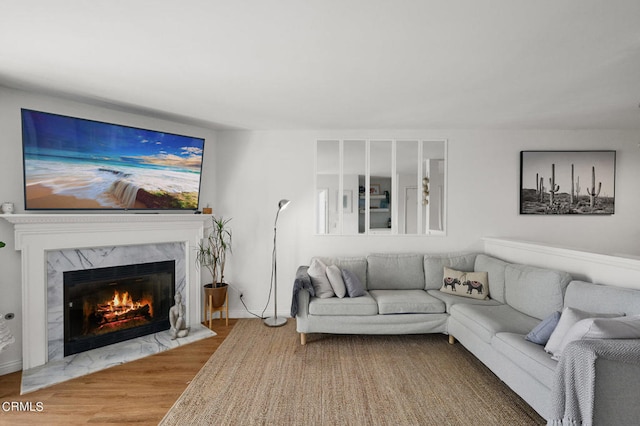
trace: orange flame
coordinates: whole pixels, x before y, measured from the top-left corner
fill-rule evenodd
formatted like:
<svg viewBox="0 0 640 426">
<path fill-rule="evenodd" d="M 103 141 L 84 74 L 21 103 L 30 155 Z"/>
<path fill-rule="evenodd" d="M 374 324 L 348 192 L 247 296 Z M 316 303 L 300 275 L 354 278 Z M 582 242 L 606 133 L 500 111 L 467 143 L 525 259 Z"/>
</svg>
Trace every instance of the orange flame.
<svg viewBox="0 0 640 426">
<path fill-rule="evenodd" d="M 117 290 L 115 292 L 112 303 L 116 307 L 125 307 L 134 308 L 135 306 L 134 302 L 133 301 L 128 292 L 124 292 L 121 297 Z"/>
<path fill-rule="evenodd" d="M 126 291 L 121 294 L 117 291 L 114 291 L 114 295 L 111 301 L 108 302 L 111 311 L 114 312 L 115 311 L 126 312 L 132 309 L 137 309 L 147 304 L 150 306 L 151 310 L 150 314 L 153 316 L 152 306 L 151 300 L 144 298 L 139 301 L 134 301 L 127 291 Z"/>
</svg>

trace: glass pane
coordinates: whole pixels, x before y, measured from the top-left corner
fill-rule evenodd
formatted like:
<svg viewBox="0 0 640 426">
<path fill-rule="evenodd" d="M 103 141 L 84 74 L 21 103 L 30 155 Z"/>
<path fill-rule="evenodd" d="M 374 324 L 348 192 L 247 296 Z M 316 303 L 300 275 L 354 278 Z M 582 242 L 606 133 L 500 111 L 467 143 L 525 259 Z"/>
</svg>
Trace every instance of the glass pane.
<svg viewBox="0 0 640 426">
<path fill-rule="evenodd" d="M 392 189 L 392 141 L 371 141 L 370 146 L 370 167 L 369 196 L 370 200 L 369 219 L 369 227 L 370 233 L 390 233 L 392 225 L 391 206 L 391 200 L 394 195 Z"/>
<path fill-rule="evenodd" d="M 317 141 L 316 152 L 316 232 L 319 234 L 340 234 L 339 219 L 338 201 L 339 181 L 339 141 L 332 140 Z"/>
<path fill-rule="evenodd" d="M 398 141 L 396 144 L 396 164 L 398 211 L 398 234 L 418 234 L 419 202 L 419 197 L 422 191 L 418 192 L 418 176 L 420 162 L 418 152 L 419 141 Z"/>
<path fill-rule="evenodd" d="M 425 232 L 436 231 L 444 231 L 445 193 L 445 142 L 441 141 L 425 141 L 423 144 L 423 168 L 424 176 L 427 180 L 423 182 L 423 210 L 424 228 Z"/>
<path fill-rule="evenodd" d="M 348 235 L 353 235 L 365 232 L 364 217 L 365 198 L 364 195 L 364 179 L 366 171 L 366 142 L 362 140 L 346 140 L 343 144 L 343 200 L 342 204 L 343 210 L 343 234 Z"/>
</svg>

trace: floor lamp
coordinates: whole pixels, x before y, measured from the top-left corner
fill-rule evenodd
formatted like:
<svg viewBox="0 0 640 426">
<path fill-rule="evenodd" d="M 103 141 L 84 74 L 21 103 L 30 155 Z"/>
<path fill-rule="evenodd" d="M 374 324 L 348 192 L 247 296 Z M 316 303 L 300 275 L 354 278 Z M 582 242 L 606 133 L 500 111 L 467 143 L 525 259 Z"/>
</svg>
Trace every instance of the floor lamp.
<svg viewBox="0 0 640 426">
<path fill-rule="evenodd" d="M 272 255 L 272 274 L 274 294 L 274 316 L 264 320 L 264 324 L 271 327 L 276 327 L 284 325 L 287 321 L 287 317 L 278 317 L 277 312 L 277 263 L 276 246 L 277 222 L 279 213 L 283 210 L 290 204 L 290 200 L 283 199 L 278 202 L 278 209 L 274 224 L 274 243 Z"/>
</svg>

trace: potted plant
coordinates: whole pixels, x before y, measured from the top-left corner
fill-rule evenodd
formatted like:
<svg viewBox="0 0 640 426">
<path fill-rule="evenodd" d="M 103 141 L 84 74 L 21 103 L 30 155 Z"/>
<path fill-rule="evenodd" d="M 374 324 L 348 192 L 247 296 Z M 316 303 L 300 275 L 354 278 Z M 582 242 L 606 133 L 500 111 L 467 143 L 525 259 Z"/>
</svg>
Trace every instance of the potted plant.
<svg viewBox="0 0 640 426">
<path fill-rule="evenodd" d="M 199 244 L 197 248 L 196 258 L 197 264 L 207 269 L 212 276 L 212 282 L 204 286 L 205 295 L 208 298 L 211 294 L 213 298 L 212 306 L 215 308 L 222 306 L 226 298 L 228 284 L 224 280 L 224 272 L 227 253 L 231 253 L 232 233 L 228 225 L 231 219 L 218 218 L 214 216 L 212 218 L 212 227 L 209 233 Z"/>
</svg>

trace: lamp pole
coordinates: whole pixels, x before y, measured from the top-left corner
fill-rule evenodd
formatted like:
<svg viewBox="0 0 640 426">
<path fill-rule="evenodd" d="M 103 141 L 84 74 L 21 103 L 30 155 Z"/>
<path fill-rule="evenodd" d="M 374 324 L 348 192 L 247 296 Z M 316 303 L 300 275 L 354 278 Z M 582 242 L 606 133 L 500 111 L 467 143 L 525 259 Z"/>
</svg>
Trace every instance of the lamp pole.
<svg viewBox="0 0 640 426">
<path fill-rule="evenodd" d="M 284 317 L 278 318 L 277 311 L 277 253 L 276 248 L 277 222 L 280 211 L 284 210 L 290 203 L 290 201 L 282 198 L 279 202 L 274 224 L 274 239 L 273 241 L 274 245 L 272 255 L 272 274 L 274 293 L 274 316 L 264 320 L 264 324 L 271 327 L 277 327 L 286 324 L 288 318 Z"/>
</svg>

